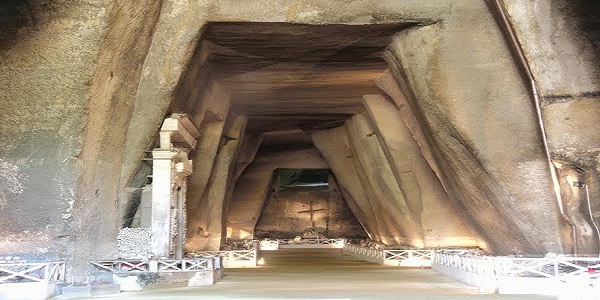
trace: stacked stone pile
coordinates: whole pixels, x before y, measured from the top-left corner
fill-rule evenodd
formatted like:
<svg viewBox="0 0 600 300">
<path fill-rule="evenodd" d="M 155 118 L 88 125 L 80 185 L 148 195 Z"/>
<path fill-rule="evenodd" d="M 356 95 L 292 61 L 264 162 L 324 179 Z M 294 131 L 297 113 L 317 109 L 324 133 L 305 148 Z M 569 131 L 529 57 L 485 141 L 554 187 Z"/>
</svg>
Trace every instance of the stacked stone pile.
<svg viewBox="0 0 600 300">
<path fill-rule="evenodd" d="M 118 239 L 118 244 L 119 254 L 120 258 L 131 259 L 136 259 L 149 258 L 151 255 L 150 249 L 151 243 L 151 228 L 123 228 L 119 230 Z"/>
<path fill-rule="evenodd" d="M 258 246 L 258 241 L 256 240 L 228 240 L 226 244 L 221 247 L 220 249 L 224 251 L 239 250 L 249 250 L 256 249 Z"/>
<path fill-rule="evenodd" d="M 0 264 L 16 264 L 27 263 L 27 261 L 17 256 L 0 256 Z"/>
</svg>

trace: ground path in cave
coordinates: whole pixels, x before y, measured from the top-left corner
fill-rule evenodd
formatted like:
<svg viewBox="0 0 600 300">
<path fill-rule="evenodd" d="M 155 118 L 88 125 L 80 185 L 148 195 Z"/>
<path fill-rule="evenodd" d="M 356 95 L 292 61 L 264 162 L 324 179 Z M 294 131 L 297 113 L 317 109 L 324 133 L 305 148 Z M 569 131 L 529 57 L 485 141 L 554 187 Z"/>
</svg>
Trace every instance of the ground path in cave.
<svg viewBox="0 0 600 300">
<path fill-rule="evenodd" d="M 103 297 L 88 298 L 90 299 L 266 299 L 441 299 L 447 300 L 456 299 L 555 299 L 550 297 L 515 295 L 479 294 L 478 290 L 445 277 L 429 269 L 410 269 L 394 267 L 387 267 L 360 261 L 341 253 L 340 249 L 286 249 L 275 251 L 262 251 L 261 255 L 265 261 L 265 266 L 256 268 L 238 269 L 227 269 L 224 278 L 213 286 L 190 288 L 148 289 L 142 292 L 133 292 Z"/>
</svg>

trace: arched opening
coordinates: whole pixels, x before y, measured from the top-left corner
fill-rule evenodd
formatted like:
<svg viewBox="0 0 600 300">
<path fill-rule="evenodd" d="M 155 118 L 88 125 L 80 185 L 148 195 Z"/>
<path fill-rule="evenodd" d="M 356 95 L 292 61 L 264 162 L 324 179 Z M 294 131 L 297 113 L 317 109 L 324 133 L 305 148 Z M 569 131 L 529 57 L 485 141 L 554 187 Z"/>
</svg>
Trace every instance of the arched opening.
<svg viewBox="0 0 600 300">
<path fill-rule="evenodd" d="M 422 154 L 422 145 L 415 141 L 415 131 L 402 121 L 401 113 L 381 81 L 389 74 L 383 54 L 393 35 L 417 23 L 406 22 L 395 24 L 361 25 L 310 25 L 283 23 L 208 23 L 205 27 L 199 45 L 180 82 L 170 110 L 184 114 L 199 133 L 196 146 L 188 154 L 193 163 L 193 171 L 187 179 L 186 204 L 186 251 L 218 250 L 230 239 L 244 239 L 282 235 L 338 235 L 362 237 L 368 236 L 380 243 L 412 247 L 453 246 L 476 246 L 478 242 L 474 234 L 463 221 L 443 189 L 434 171 L 435 164 Z M 330 169 L 331 179 L 328 191 L 283 191 L 273 186 L 279 177 L 272 175 L 282 169 Z M 309 226 L 278 231 L 274 217 L 299 205 L 296 214 L 306 211 L 305 218 Z M 340 217 L 326 215 L 324 224 L 318 224 L 315 207 L 325 199 L 323 204 L 338 208 Z M 283 195 L 286 201 L 273 201 Z"/>
</svg>

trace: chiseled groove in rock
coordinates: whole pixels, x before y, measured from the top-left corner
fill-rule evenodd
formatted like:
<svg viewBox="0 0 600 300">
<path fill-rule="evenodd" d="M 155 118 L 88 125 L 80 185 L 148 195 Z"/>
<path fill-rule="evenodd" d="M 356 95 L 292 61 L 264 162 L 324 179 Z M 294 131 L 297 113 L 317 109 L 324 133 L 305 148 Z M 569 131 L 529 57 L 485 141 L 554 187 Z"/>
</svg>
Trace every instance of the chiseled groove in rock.
<svg viewBox="0 0 600 300">
<path fill-rule="evenodd" d="M 366 189 L 360 179 L 360 172 L 356 163 L 351 147 L 349 143 L 345 126 L 341 126 L 333 129 L 316 131 L 311 134 L 312 141 L 321 154 L 328 162 L 342 189 L 347 192 L 350 197 L 344 197 L 351 209 L 356 208 L 353 212 L 357 219 L 376 240 L 381 241 L 386 236 L 382 231 L 379 219 L 372 206 L 371 202 L 366 193 Z"/>
<path fill-rule="evenodd" d="M 194 211 L 190 212 L 191 208 L 187 208 L 190 215 L 188 227 L 189 229 L 186 244 L 186 249 L 193 251 L 198 250 L 219 250 L 222 238 L 222 223 L 226 221 L 223 217 L 225 208 L 228 204 L 226 199 L 229 182 L 234 170 L 238 152 L 244 135 L 247 118 L 244 116 L 231 115 L 227 130 L 223 137 L 224 141 L 215 157 L 209 181 L 200 201 L 194 207 Z"/>
<path fill-rule="evenodd" d="M 78 221 L 74 224 L 74 243 L 69 249 L 72 253 L 72 263 L 77 276 L 82 276 L 90 256 L 109 255 L 116 251 L 116 238 L 120 222 L 117 196 L 121 185 L 119 175 L 124 159 L 124 138 L 132 115 L 137 85 L 133 84 L 142 77 L 142 64 L 148 53 L 163 1 L 144 1 L 141 3 L 113 2 L 107 7 L 109 12 L 107 27 L 95 68 L 94 74 L 89 81 L 88 100 L 88 115 L 81 151 L 79 155 L 81 172 L 78 183 L 72 217 Z"/>
<path fill-rule="evenodd" d="M 374 202 L 377 203 L 377 212 L 383 216 L 387 226 L 394 230 L 398 230 L 399 236 L 394 234 L 394 238 L 398 241 L 414 247 L 423 247 L 423 231 L 420 219 L 409 207 L 406 199 L 394 177 L 392 170 L 384 154 L 368 116 L 364 114 L 359 114 L 350 118 L 346 124 L 350 143 L 356 151 L 357 160 L 363 168 L 366 181 L 371 188 L 371 192 Z"/>
<path fill-rule="evenodd" d="M 465 225 L 454 207 L 450 205 L 448 198 L 438 179 L 422 156 L 420 149 L 403 120 L 400 112 L 393 103 L 382 95 L 364 95 L 363 100 L 366 110 L 369 114 L 383 150 L 391 166 L 400 188 L 404 190 L 408 197 L 407 201 L 413 212 L 420 217 L 424 233 L 425 247 L 438 247 L 477 246 L 478 244 L 472 233 Z"/>
<path fill-rule="evenodd" d="M 191 211 L 195 210 L 195 206 L 200 200 L 207 186 L 212 170 L 215 156 L 216 156 L 223 129 L 225 125 L 225 121 L 205 122 L 200 128 L 202 135 L 199 140 L 195 149 L 190 153 L 191 160 L 193 161 L 193 171 L 188 180 L 189 184 L 187 190 L 186 206 L 190 212 Z"/>
<path fill-rule="evenodd" d="M 555 203 L 543 159 L 543 153 L 538 140 L 526 138 L 536 136 L 535 121 L 528 112 L 532 109 L 529 102 L 519 103 L 515 100 L 525 97 L 509 89 L 514 99 L 504 97 L 491 97 L 491 93 L 498 93 L 499 87 L 487 86 L 493 82 L 488 76 L 498 76 L 488 71 L 471 80 L 477 82 L 478 89 L 455 99 L 449 92 L 461 87 L 452 85 L 466 84 L 454 78 L 449 82 L 447 72 L 452 72 L 453 76 L 464 76 L 456 70 L 449 71 L 450 62 L 436 60 L 443 55 L 439 47 L 445 43 L 454 43 L 453 40 L 442 40 L 438 37 L 444 29 L 436 26 L 408 30 L 398 34 L 390 47 L 390 55 L 395 55 L 402 64 L 394 67 L 402 69 L 416 97 L 410 99 L 421 111 L 431 135 L 432 147 L 446 179 L 444 183 L 450 195 L 460 203 L 491 251 L 498 253 L 510 253 L 516 251 L 532 253 L 544 253 L 550 251 L 561 251 L 563 246 L 560 216 Z M 484 107 L 497 107 L 503 105 L 502 111 L 508 109 L 504 101 L 508 100 L 523 109 L 507 115 Z M 502 153 L 494 152 L 495 146 L 500 140 L 505 142 Z M 498 55 L 509 57 L 506 49 L 498 49 Z M 486 55 L 472 57 L 484 61 L 492 58 Z M 506 124 L 506 116 L 511 116 L 512 123 Z M 514 81 L 508 83 L 518 86 L 520 82 Z M 518 113 L 527 115 L 517 119 Z M 402 74 L 393 74 L 402 79 Z M 535 178 L 532 184 L 524 185 Z M 477 115 L 475 107 L 481 109 Z M 540 227 L 543 222 L 549 226 Z M 473 113 L 466 115 L 467 110 Z M 496 134 L 490 139 L 492 132 Z"/>
</svg>

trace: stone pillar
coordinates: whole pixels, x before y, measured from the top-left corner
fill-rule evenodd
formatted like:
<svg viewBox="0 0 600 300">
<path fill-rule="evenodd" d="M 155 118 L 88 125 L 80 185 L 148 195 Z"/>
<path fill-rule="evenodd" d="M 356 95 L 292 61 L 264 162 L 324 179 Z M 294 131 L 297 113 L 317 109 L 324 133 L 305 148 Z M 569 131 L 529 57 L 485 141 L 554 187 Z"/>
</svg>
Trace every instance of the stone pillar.
<svg viewBox="0 0 600 300">
<path fill-rule="evenodd" d="M 187 185 L 187 178 L 192 172 L 192 161 L 188 159 L 188 152 L 196 146 L 196 140 L 200 134 L 184 115 L 174 115 L 164 120 L 160 133 L 160 147 L 152 152 L 153 162 L 152 207 L 152 225 L 151 251 L 155 257 L 170 257 L 175 256 L 179 258 L 183 257 L 183 245 L 185 241 L 186 214 L 184 204 Z"/>
<path fill-rule="evenodd" d="M 171 237 L 171 210 L 173 178 L 173 164 L 172 159 L 177 153 L 173 151 L 165 150 L 156 150 L 152 152 L 153 156 L 153 178 L 152 201 L 152 242 L 151 249 L 153 254 L 160 257 L 169 257 L 171 247 L 170 243 Z"/>
</svg>

